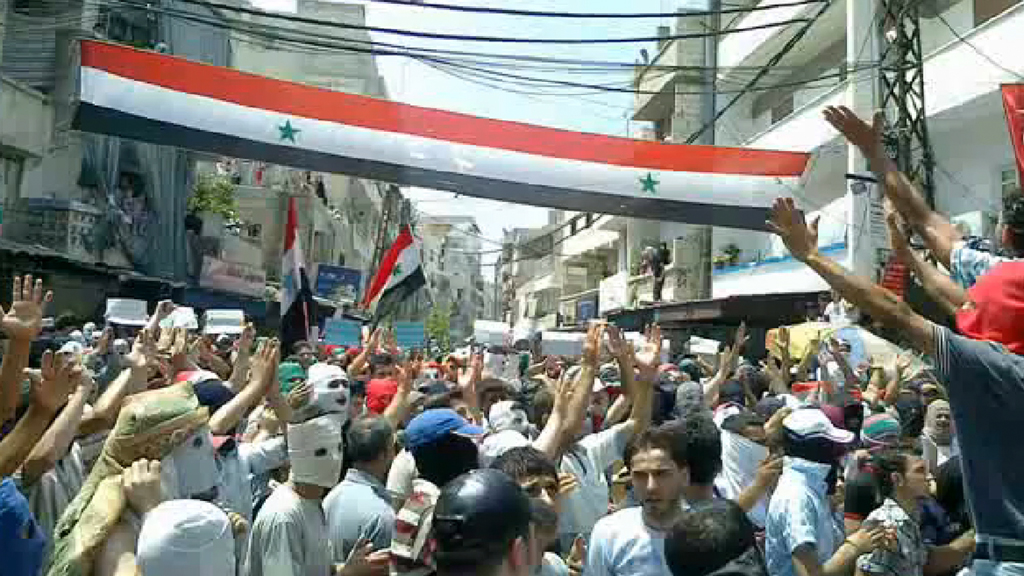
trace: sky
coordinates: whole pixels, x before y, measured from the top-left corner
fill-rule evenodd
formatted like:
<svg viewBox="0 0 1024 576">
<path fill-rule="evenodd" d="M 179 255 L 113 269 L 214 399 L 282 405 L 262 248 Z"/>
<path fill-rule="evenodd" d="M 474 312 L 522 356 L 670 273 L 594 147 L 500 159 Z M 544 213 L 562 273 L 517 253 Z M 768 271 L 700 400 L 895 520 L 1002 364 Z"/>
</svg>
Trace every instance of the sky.
<svg viewBox="0 0 1024 576">
<path fill-rule="evenodd" d="M 457 78 L 421 62 L 402 57 L 377 57 L 377 64 L 393 101 L 503 120 L 528 123 L 576 131 L 622 136 L 638 127 L 629 121 L 633 97 L 630 93 L 598 92 L 568 88 L 555 95 L 520 94 Z M 466 35 L 543 38 L 655 37 L 657 26 L 672 24 L 669 18 L 635 19 L 574 19 L 523 17 L 448 11 L 409 5 L 397 5 L 360 1 L 366 6 L 368 26 Z M 433 215 L 474 215 L 484 237 L 482 249 L 497 248 L 505 228 L 545 226 L 548 209 L 456 196 L 452 193 L 406 187 L 403 192 L 414 201 L 417 211 Z M 655 54 L 654 43 L 581 45 L 531 45 L 419 39 L 372 32 L 373 40 L 413 47 L 621 62 L 636 62 L 642 47 Z M 681 7 L 704 8 L 699 0 L 438 0 L 449 4 L 566 12 L 670 12 Z M 564 72 L 554 78 L 589 83 L 628 86 L 633 74 L 627 69 L 613 74 L 570 76 Z M 294 12 L 295 0 L 251 0 L 259 8 Z M 485 278 L 493 273 L 494 254 L 483 257 Z M 544 73 L 510 69 L 511 73 L 536 76 Z M 519 90 L 538 92 L 536 88 L 515 87 Z"/>
</svg>

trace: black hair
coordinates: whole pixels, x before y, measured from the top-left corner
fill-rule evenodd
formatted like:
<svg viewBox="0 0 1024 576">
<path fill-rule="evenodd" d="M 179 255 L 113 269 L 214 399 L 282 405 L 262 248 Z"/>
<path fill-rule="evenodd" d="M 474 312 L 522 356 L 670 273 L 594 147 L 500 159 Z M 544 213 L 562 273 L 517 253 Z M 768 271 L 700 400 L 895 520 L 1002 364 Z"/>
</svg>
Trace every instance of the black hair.
<svg viewBox="0 0 1024 576">
<path fill-rule="evenodd" d="M 479 464 L 478 450 L 474 441 L 468 438 L 454 434 L 447 434 L 437 441 L 411 449 L 419 476 L 438 487 L 442 487 L 450 481 L 464 473 L 477 468 Z"/>
<path fill-rule="evenodd" d="M 756 546 L 755 527 L 746 514 L 734 501 L 722 499 L 716 499 L 698 505 L 686 512 L 674 526 L 665 541 L 664 553 L 666 561 L 673 576 L 703 576 L 716 571 Z"/>
<path fill-rule="evenodd" d="M 711 415 L 705 412 L 693 412 L 688 414 L 681 420 L 675 421 L 670 425 L 682 427 L 686 445 L 686 464 L 689 469 L 690 483 L 705 486 L 712 484 L 722 467 L 721 455 L 722 451 L 721 434 Z"/>
<path fill-rule="evenodd" d="M 427 397 L 424 403 L 424 410 L 443 408 L 451 408 L 452 406 L 453 395 L 450 391 L 445 393 L 435 394 Z"/>
<path fill-rule="evenodd" d="M 891 498 L 895 492 L 895 485 L 892 478 L 893 474 L 905 474 L 909 461 L 909 456 L 907 452 L 888 449 L 878 452 L 872 456 L 871 464 L 877 484 L 879 497 L 884 498 Z"/>
<path fill-rule="evenodd" d="M 936 491 L 935 498 L 938 503 L 947 513 L 951 520 L 965 527 L 970 525 L 971 521 L 965 495 L 961 459 L 959 455 L 950 458 L 935 470 Z"/>
<path fill-rule="evenodd" d="M 490 467 L 499 470 L 508 475 L 520 484 L 532 477 L 542 476 L 552 478 L 557 482 L 558 478 L 558 470 L 554 463 L 542 452 L 531 446 L 523 446 L 510 449 L 498 456 Z"/>
<path fill-rule="evenodd" d="M 641 451 L 653 449 L 659 449 L 665 451 L 679 468 L 684 468 L 688 467 L 687 441 L 686 432 L 677 420 L 660 426 L 649 428 L 636 438 L 632 448 L 631 460 Z"/>
<path fill-rule="evenodd" d="M 370 371 L 374 375 L 379 368 L 390 366 L 395 364 L 395 359 L 391 354 L 385 353 L 381 353 L 377 354 L 372 354 L 369 359 Z"/>
<path fill-rule="evenodd" d="M 533 413 L 531 415 L 531 421 L 537 423 L 539 427 L 544 423 L 553 410 L 554 396 L 551 391 L 546 388 L 542 388 L 536 392 L 532 400 Z"/>
<path fill-rule="evenodd" d="M 1010 245 L 1006 246 L 1017 256 L 1024 254 L 1024 195 L 1018 192 L 1004 197 L 1003 204 L 1002 218 L 1004 224 L 1010 232 L 1009 237 Z"/>
<path fill-rule="evenodd" d="M 346 449 L 347 455 L 353 464 L 371 462 L 377 459 L 387 452 L 390 447 L 394 445 L 394 431 L 387 419 L 376 416 L 369 416 L 356 419 L 352 421 L 346 435 Z"/>
<path fill-rule="evenodd" d="M 303 348 L 310 348 L 315 354 L 315 349 L 311 343 L 305 340 L 301 340 L 294 343 L 291 348 L 293 355 L 298 355 L 300 350 Z"/>
</svg>

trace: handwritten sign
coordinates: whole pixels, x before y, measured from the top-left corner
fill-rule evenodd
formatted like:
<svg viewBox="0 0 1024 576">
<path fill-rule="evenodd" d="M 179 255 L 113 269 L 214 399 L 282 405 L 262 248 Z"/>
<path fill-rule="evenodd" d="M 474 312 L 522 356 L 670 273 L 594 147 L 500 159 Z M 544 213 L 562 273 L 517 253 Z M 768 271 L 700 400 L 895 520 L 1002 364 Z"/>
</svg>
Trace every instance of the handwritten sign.
<svg viewBox="0 0 1024 576">
<path fill-rule="evenodd" d="M 331 318 L 326 320 L 325 326 L 324 343 L 330 345 L 353 346 L 357 347 L 361 345 L 361 324 L 355 321 Z"/>
</svg>

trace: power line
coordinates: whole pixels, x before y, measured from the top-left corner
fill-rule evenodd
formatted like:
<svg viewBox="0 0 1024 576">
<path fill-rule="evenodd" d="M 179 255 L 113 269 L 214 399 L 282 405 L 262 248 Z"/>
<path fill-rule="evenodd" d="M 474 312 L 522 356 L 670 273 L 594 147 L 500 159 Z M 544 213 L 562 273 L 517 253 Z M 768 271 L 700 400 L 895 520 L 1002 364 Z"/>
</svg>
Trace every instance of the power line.
<svg viewBox="0 0 1024 576">
<path fill-rule="evenodd" d="M 827 0 L 803 0 L 775 3 L 765 6 L 753 6 L 730 8 L 714 11 L 686 11 L 649 13 L 599 13 L 539 11 L 473 6 L 467 6 L 428 2 L 420 2 L 412 3 L 407 0 L 369 0 L 376 3 L 404 5 L 412 7 L 476 13 L 536 17 L 586 19 L 645 19 L 687 17 L 701 17 L 718 14 L 739 13 L 748 13 L 776 9 L 785 7 L 819 3 Z"/>
<path fill-rule="evenodd" d="M 806 22 L 806 17 L 734 29 L 726 31 L 717 31 L 713 34 L 684 34 L 680 35 L 613 38 L 532 38 L 483 36 L 437 33 L 328 21 L 287 14 L 270 13 L 259 10 L 203 0 L 178 0 L 185 3 L 260 16 L 266 18 L 286 20 L 291 22 L 321 26 L 435 40 L 454 40 L 470 42 L 506 43 L 521 44 L 558 44 L 567 45 L 590 44 L 641 43 L 681 39 L 702 38 L 710 36 L 720 36 L 750 31 L 780 27 L 795 23 Z"/>
<path fill-rule="evenodd" d="M 768 70 L 780 61 L 785 55 L 789 53 L 806 34 L 813 25 L 831 6 L 831 2 L 826 2 L 816 14 L 793 36 L 787 42 L 777 53 L 772 56 L 759 73 L 754 76 L 745 86 L 744 91 L 751 89 L 766 75 Z M 692 144 L 711 127 L 730 109 L 737 103 L 742 96 L 742 92 L 732 99 L 713 116 L 710 121 L 706 123 L 687 138 L 687 143 Z"/>
<path fill-rule="evenodd" d="M 1024 79 L 1024 75 L 1017 71 L 1009 68 L 1001 64 L 988 55 L 954 29 L 941 13 L 936 12 L 936 16 L 954 36 L 958 41 L 966 45 L 991 64 L 997 68 L 1014 76 L 1019 79 Z"/>
</svg>

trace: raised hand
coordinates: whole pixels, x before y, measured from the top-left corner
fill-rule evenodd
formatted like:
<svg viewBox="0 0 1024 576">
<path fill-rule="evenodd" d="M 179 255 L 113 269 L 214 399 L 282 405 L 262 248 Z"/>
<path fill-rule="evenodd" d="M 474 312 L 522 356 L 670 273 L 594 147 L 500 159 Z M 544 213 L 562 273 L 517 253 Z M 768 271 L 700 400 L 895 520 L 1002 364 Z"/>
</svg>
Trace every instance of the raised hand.
<svg viewBox="0 0 1024 576">
<path fill-rule="evenodd" d="M 598 365 L 601 346 L 604 332 L 606 324 L 602 322 L 591 322 L 588 328 L 588 332 L 583 347 L 583 355 L 582 359 L 584 363 L 588 363 L 594 366 Z"/>
<path fill-rule="evenodd" d="M 280 360 L 280 342 L 276 339 L 271 339 L 261 343 L 256 353 L 251 360 L 249 385 L 258 387 L 262 390 L 264 396 L 277 381 L 276 373 Z"/>
<path fill-rule="evenodd" d="M 164 497 L 162 490 L 160 473 L 161 465 L 160 460 L 151 460 L 142 459 L 134 462 L 122 472 L 122 486 L 128 503 L 138 514 L 143 515 L 157 506 L 163 501 Z"/>
<path fill-rule="evenodd" d="M 620 360 L 627 351 L 628 342 L 625 342 L 622 336 L 621 331 L 618 327 L 610 324 L 606 326 L 606 333 L 608 337 L 606 345 L 611 356 Z"/>
<path fill-rule="evenodd" d="M 102 332 L 94 347 L 94 352 L 98 354 L 107 354 L 113 341 L 113 327 L 106 327 Z"/>
<path fill-rule="evenodd" d="M 293 388 L 288 394 L 286 398 L 287 403 L 293 410 L 297 410 L 303 407 L 309 402 L 312 397 L 313 389 L 312 385 L 308 382 L 303 382 L 303 383 Z"/>
<path fill-rule="evenodd" d="M 134 370 L 145 370 L 151 362 L 153 362 L 157 353 L 157 348 L 154 342 L 153 336 L 151 331 L 147 329 L 143 329 L 137 334 L 133 343 L 131 352 L 125 356 L 124 361 L 128 367 Z"/>
<path fill-rule="evenodd" d="M 252 347 L 255 339 L 256 331 L 254 325 L 250 322 L 245 325 L 238 342 L 238 350 L 243 353 L 248 353 L 252 351 Z"/>
<path fill-rule="evenodd" d="M 470 358 L 469 366 L 459 378 L 459 385 L 463 390 L 464 394 L 469 393 L 475 398 L 475 394 L 476 386 L 482 377 L 484 365 L 482 353 L 473 353 Z"/>
<path fill-rule="evenodd" d="M 636 365 L 641 372 L 656 372 L 661 362 L 661 352 L 663 343 L 661 327 L 655 323 L 648 331 L 645 338 L 635 356 Z"/>
<path fill-rule="evenodd" d="M 913 254 L 906 236 L 903 231 L 903 221 L 900 215 L 887 202 L 885 216 L 889 234 L 890 245 L 896 255 L 901 262 L 910 266 L 913 262 Z"/>
<path fill-rule="evenodd" d="M 795 259 L 805 262 L 809 256 L 817 250 L 818 234 L 818 225 L 820 218 L 816 218 L 808 225 L 805 220 L 803 213 L 797 209 L 792 198 L 777 198 L 774 204 L 769 221 L 766 223 L 770 230 L 779 236 Z"/>
<path fill-rule="evenodd" d="M 830 124 L 852 144 L 859 147 L 867 156 L 869 151 L 875 151 L 881 147 L 884 128 L 884 115 L 880 111 L 874 115 L 871 126 L 862 120 L 851 110 L 845 106 L 828 106 L 823 113 L 826 121 Z"/>
<path fill-rule="evenodd" d="M 0 321 L 0 327 L 12 340 L 24 342 L 31 342 L 38 336 L 42 329 L 43 305 L 52 301 L 53 294 L 50 290 L 44 293 L 42 280 L 38 279 L 34 281 L 32 275 L 26 275 L 23 279 L 17 276 L 14 278 L 12 294 L 12 305 Z"/>
<path fill-rule="evenodd" d="M 32 404 L 51 413 L 56 413 L 67 401 L 70 394 L 79 384 L 82 371 L 82 367 L 62 354 L 56 354 L 49 350 L 43 353 L 41 368 L 41 380 L 33 381 L 31 387 L 31 398 Z"/>
<path fill-rule="evenodd" d="M 582 576 L 584 568 L 584 563 L 587 553 L 586 541 L 582 536 L 578 536 L 574 541 L 569 555 L 566 558 L 566 562 L 570 576 Z"/>
<path fill-rule="evenodd" d="M 163 300 L 158 303 L 154 313 L 157 322 L 166 319 L 176 308 L 176 306 L 172 300 Z"/>
<path fill-rule="evenodd" d="M 783 457 L 766 458 L 758 467 L 755 478 L 755 482 L 760 486 L 770 488 L 775 486 L 783 470 Z"/>
<path fill-rule="evenodd" d="M 361 538 L 356 542 L 345 563 L 339 572 L 339 576 L 385 576 L 389 571 L 390 554 L 388 550 L 373 551 L 373 543 Z"/>
</svg>

